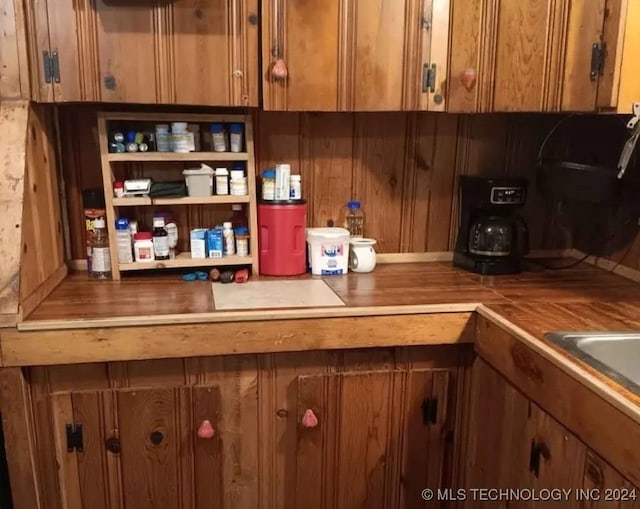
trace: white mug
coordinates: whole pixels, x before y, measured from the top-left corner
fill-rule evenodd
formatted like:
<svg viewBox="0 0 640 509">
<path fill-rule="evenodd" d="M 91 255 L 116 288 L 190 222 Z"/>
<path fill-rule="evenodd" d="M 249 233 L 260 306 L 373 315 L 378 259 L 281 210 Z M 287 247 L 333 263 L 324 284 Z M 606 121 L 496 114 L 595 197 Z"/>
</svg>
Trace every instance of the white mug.
<svg viewBox="0 0 640 509">
<path fill-rule="evenodd" d="M 349 269 L 354 272 L 359 272 L 363 273 L 373 271 L 376 265 L 376 253 L 373 247 L 377 242 L 375 239 L 359 238 L 350 239 L 350 252 Z"/>
</svg>

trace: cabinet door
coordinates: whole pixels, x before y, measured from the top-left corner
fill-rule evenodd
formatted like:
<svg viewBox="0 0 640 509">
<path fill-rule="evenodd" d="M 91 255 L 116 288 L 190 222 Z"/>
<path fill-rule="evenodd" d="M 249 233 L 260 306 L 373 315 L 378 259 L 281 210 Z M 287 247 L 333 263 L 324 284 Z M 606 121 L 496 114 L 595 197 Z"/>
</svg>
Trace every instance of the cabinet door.
<svg viewBox="0 0 640 509">
<path fill-rule="evenodd" d="M 223 507 L 224 459 L 221 436 L 220 393 L 216 386 L 198 387 L 138 389 L 57 393 L 51 396 L 52 412 L 55 430 L 55 443 L 61 501 L 63 507 L 82 508 L 148 507 L 174 509 L 178 507 L 207 509 Z M 218 433 L 211 439 L 199 439 L 195 432 L 204 419 L 209 420 Z M 81 449 L 69 450 L 69 432 L 81 438 Z"/>
<path fill-rule="evenodd" d="M 449 111 L 467 112 L 476 111 L 592 111 L 596 110 L 600 73 L 591 74 L 592 48 L 602 40 L 605 15 L 605 0 L 499 0 L 495 2 L 473 1 L 453 4 L 452 19 L 449 96 Z"/>
<path fill-rule="evenodd" d="M 431 109 L 444 110 L 444 85 L 446 78 L 450 0 L 386 0 L 342 2 L 338 0 L 268 0 L 263 3 L 263 97 L 265 110 L 367 111 Z M 277 60 L 283 60 L 287 69 L 287 77 L 274 77 L 272 70 Z M 435 70 L 430 87 L 423 87 L 424 68 Z"/>
<path fill-rule="evenodd" d="M 468 443 L 465 484 L 469 488 L 506 488 L 551 489 L 560 487 L 575 490 L 581 487 L 586 448 L 580 441 L 541 409 L 529 401 L 485 362 L 478 359 L 473 366 L 470 415 L 468 425 Z M 467 500 L 464 507 L 495 507 L 495 502 L 482 502 Z M 545 501 L 519 501 L 517 507 L 545 507 Z M 575 498 L 564 502 L 563 508 L 579 507 L 579 501 Z"/>
<path fill-rule="evenodd" d="M 298 377 L 298 441 L 296 463 L 296 507 L 321 508 L 330 500 L 339 500 L 339 507 L 346 509 L 364 507 L 394 508 L 423 507 L 418 494 L 427 486 L 440 486 L 445 448 L 449 375 L 446 370 L 418 370 L 414 371 L 383 371 Z M 304 428 L 302 418 L 309 409 L 317 416 L 318 424 L 315 428 Z"/>
<path fill-rule="evenodd" d="M 592 451 L 587 451 L 582 489 L 580 496 L 583 500 L 582 508 L 595 509 L 640 509 L 640 490 L 623 477 L 610 465 Z"/>
<path fill-rule="evenodd" d="M 233 0 L 226 2 L 212 2 L 205 0 L 184 0 L 180 2 L 127 3 L 102 0 L 48 0 L 29 4 L 40 52 L 46 50 L 57 54 L 60 78 L 52 82 L 52 98 L 56 101 L 95 101 L 137 103 L 168 103 L 231 106 L 257 105 L 258 70 L 257 27 L 257 0 Z M 45 91 L 40 94 L 42 100 L 50 100 Z"/>
</svg>

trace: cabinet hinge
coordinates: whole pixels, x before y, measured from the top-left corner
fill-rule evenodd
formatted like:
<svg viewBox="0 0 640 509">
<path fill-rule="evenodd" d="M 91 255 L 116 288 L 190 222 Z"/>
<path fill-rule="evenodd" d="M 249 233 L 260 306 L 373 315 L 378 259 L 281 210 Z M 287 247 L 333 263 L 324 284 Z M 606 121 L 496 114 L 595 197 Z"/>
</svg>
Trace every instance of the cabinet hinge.
<svg viewBox="0 0 640 509">
<path fill-rule="evenodd" d="M 75 423 L 77 424 L 66 424 L 67 451 L 70 452 L 76 451 L 81 453 L 83 450 L 83 439 L 82 424 Z"/>
<path fill-rule="evenodd" d="M 604 67 L 606 55 L 606 44 L 604 41 L 601 41 L 593 43 L 592 48 L 591 64 L 590 73 L 590 80 L 595 81 L 604 74 Z"/>
<path fill-rule="evenodd" d="M 436 64 L 423 64 L 422 89 L 422 93 L 428 92 L 433 93 L 435 92 L 436 76 Z"/>
<path fill-rule="evenodd" d="M 60 74 L 59 55 L 57 50 L 50 53 L 46 49 L 43 52 L 43 66 L 44 78 L 46 83 L 60 83 Z"/>
<path fill-rule="evenodd" d="M 421 406 L 423 415 L 423 424 L 426 425 L 432 424 L 436 424 L 437 420 L 438 402 L 437 398 L 427 398 L 423 401 Z"/>
</svg>

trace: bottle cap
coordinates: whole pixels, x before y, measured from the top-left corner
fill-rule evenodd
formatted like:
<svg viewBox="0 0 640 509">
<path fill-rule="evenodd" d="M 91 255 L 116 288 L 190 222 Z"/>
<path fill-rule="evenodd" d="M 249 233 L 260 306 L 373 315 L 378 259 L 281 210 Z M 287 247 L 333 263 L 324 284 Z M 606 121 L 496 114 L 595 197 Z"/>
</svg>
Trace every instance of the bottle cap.
<svg viewBox="0 0 640 509">
<path fill-rule="evenodd" d="M 134 235 L 134 240 L 151 240 L 152 238 L 152 233 L 150 232 L 139 232 Z"/>
<path fill-rule="evenodd" d="M 113 185 L 114 190 L 115 189 L 124 188 L 124 183 L 121 181 L 115 181 Z"/>
<path fill-rule="evenodd" d="M 168 131 L 169 127 L 169 125 L 167 124 L 157 124 L 155 127 L 157 131 L 163 132 L 164 131 Z"/>
<path fill-rule="evenodd" d="M 245 163 L 241 162 L 234 162 L 232 166 L 232 169 L 235 170 L 240 170 L 244 171 L 245 169 Z"/>
<path fill-rule="evenodd" d="M 271 178 L 275 179 L 276 174 L 274 169 L 269 169 L 268 170 L 264 170 L 262 173 L 262 178 Z"/>
<path fill-rule="evenodd" d="M 230 222 L 224 222 L 223 224 L 223 228 L 226 229 L 231 229 L 232 227 L 232 223 Z"/>
<path fill-rule="evenodd" d="M 181 133 L 183 133 L 187 131 L 187 123 L 185 122 L 173 122 L 172 125 L 172 132 Z"/>
<path fill-rule="evenodd" d="M 241 211 L 242 209 L 243 208 L 241 204 L 232 204 L 232 210 L 237 211 Z"/>
<path fill-rule="evenodd" d="M 235 229 L 235 233 L 238 235 L 248 235 L 249 231 L 247 227 L 239 227 Z"/>
<path fill-rule="evenodd" d="M 291 175 L 290 178 L 291 181 L 301 181 L 301 176 L 299 175 Z"/>
<path fill-rule="evenodd" d="M 116 230 L 128 230 L 129 228 L 129 222 L 128 218 L 118 218 L 115 223 L 115 226 Z"/>
<path fill-rule="evenodd" d="M 351 209 L 359 209 L 361 206 L 360 201 L 350 201 L 347 203 L 347 207 Z"/>
<path fill-rule="evenodd" d="M 212 133 L 219 133 L 223 132 L 224 128 L 222 124 L 220 123 L 214 123 L 210 125 L 209 130 Z"/>
<path fill-rule="evenodd" d="M 105 220 L 101 218 L 99 218 L 94 220 L 94 228 L 105 228 Z"/>
<path fill-rule="evenodd" d="M 227 168 L 216 168 L 215 172 L 216 176 L 225 176 L 229 175 L 229 170 L 228 172 Z"/>
<path fill-rule="evenodd" d="M 165 219 L 161 217 L 154 217 L 153 220 L 153 226 L 154 228 L 159 227 L 164 227 L 165 225 Z"/>
<path fill-rule="evenodd" d="M 233 123 L 235 124 L 230 124 L 229 128 L 230 132 L 235 133 L 242 133 L 243 131 L 243 124 L 237 123 Z"/>
</svg>

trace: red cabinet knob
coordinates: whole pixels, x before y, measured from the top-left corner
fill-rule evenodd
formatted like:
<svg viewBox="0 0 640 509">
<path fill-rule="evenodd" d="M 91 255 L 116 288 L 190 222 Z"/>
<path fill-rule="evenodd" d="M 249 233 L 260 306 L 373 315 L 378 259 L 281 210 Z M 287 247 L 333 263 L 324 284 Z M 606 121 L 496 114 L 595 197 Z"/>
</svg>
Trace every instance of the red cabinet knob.
<svg viewBox="0 0 640 509">
<path fill-rule="evenodd" d="M 317 427 L 319 422 L 317 417 L 312 409 L 307 409 L 304 413 L 302 419 L 302 426 L 306 428 L 313 428 Z"/>
<path fill-rule="evenodd" d="M 197 437 L 204 439 L 210 439 L 214 437 L 215 431 L 210 421 L 204 419 L 198 428 L 197 433 Z"/>
</svg>

